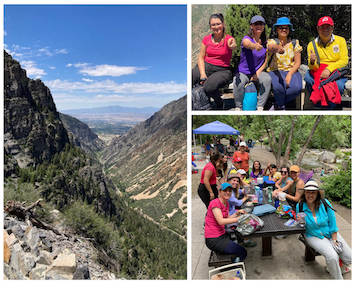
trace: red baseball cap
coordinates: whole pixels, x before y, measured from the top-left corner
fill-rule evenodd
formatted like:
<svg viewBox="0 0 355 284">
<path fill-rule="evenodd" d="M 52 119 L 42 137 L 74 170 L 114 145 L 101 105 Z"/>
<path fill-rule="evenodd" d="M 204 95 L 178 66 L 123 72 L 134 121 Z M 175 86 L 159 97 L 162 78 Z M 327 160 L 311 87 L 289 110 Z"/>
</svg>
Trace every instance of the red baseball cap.
<svg viewBox="0 0 355 284">
<path fill-rule="evenodd" d="M 323 16 L 325 17 L 320 18 L 318 22 L 317 26 L 322 26 L 320 25 L 328 24 L 332 26 L 334 26 L 334 23 L 331 17 L 327 16 Z"/>
<path fill-rule="evenodd" d="M 242 162 L 242 159 L 238 157 L 237 157 L 232 161 L 235 162 Z"/>
</svg>

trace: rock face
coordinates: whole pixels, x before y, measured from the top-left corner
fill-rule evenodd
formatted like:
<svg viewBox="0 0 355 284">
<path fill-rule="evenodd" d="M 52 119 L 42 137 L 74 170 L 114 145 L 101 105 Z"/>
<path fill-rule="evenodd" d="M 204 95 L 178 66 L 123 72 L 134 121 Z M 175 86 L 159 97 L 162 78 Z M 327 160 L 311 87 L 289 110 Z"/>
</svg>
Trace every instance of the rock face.
<svg viewBox="0 0 355 284">
<path fill-rule="evenodd" d="M 71 116 L 60 113 L 60 117 L 64 125 L 68 132 L 70 141 L 74 144 L 82 148 L 85 152 L 90 153 L 96 152 L 102 150 L 105 146 L 105 142 L 98 138 L 98 136 L 90 130 L 90 129 L 86 124 Z"/>
<path fill-rule="evenodd" d="M 102 270 L 100 266 L 92 259 L 97 253 L 91 244 L 73 237 L 70 238 L 63 235 L 57 235 L 52 232 L 34 227 L 28 226 L 27 224 L 9 216 L 4 213 L 4 279 L 15 280 L 63 280 L 82 279 L 93 280 L 116 279 L 115 274 Z"/>
<path fill-rule="evenodd" d="M 336 155 L 333 153 L 328 151 L 324 151 L 319 157 L 318 160 L 325 163 L 330 164 L 335 163 L 336 161 Z"/>
<path fill-rule="evenodd" d="M 112 141 L 110 145 L 104 149 L 101 161 L 107 169 L 107 174 L 116 183 L 117 187 L 125 191 L 135 205 L 147 215 L 156 221 L 176 230 L 181 233 L 186 223 L 186 199 L 187 193 L 186 186 L 187 174 L 186 165 L 187 161 L 186 154 L 186 135 L 187 119 L 186 96 L 170 103 L 157 112 L 149 119 L 135 126 L 128 132 Z"/>
<path fill-rule="evenodd" d="M 17 61 L 13 60 L 11 56 L 4 51 L 4 143 L 5 155 L 13 159 L 12 163 L 21 167 L 25 167 L 34 163 L 39 163 L 49 159 L 56 153 L 62 150 L 67 142 L 69 142 L 67 133 L 60 119 L 50 92 L 48 88 L 39 80 L 32 80 L 26 77 L 26 71 L 22 69 Z M 5 168 L 5 177 L 10 175 L 13 171 L 13 167 Z"/>
</svg>

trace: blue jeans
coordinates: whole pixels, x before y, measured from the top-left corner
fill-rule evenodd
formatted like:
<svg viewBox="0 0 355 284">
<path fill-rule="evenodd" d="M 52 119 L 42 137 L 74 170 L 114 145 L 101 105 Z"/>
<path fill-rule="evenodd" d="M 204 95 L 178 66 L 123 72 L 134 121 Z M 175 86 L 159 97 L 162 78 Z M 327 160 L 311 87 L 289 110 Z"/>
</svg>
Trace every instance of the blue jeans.
<svg viewBox="0 0 355 284">
<path fill-rule="evenodd" d="M 276 102 L 278 106 L 282 106 L 286 103 L 291 101 L 301 94 L 302 90 L 302 76 L 299 72 L 295 72 L 292 76 L 290 83 L 287 88 L 285 80 L 288 71 L 273 71 L 268 73 L 272 80 L 273 92 Z"/>
<path fill-rule="evenodd" d="M 227 246 L 224 250 L 223 253 L 228 254 L 235 255 L 239 257 L 240 259 L 240 261 L 244 261 L 247 255 L 247 252 L 245 248 L 244 249 L 241 245 L 234 243 L 236 242 L 230 241 L 229 242 Z"/>
<path fill-rule="evenodd" d="M 309 94 L 311 94 L 313 90 L 312 91 L 312 87 L 314 84 L 314 79 L 312 75 L 308 70 L 306 74 L 304 79 L 306 83 L 307 92 L 308 90 Z M 345 85 L 348 80 L 348 79 L 343 76 L 341 77 L 335 81 L 337 85 L 341 95 L 344 93 L 345 89 Z M 329 101 L 329 107 L 327 107 L 331 110 L 337 105 Z M 321 103 L 319 102 L 313 106 L 315 106 L 317 108 L 321 108 Z"/>
</svg>

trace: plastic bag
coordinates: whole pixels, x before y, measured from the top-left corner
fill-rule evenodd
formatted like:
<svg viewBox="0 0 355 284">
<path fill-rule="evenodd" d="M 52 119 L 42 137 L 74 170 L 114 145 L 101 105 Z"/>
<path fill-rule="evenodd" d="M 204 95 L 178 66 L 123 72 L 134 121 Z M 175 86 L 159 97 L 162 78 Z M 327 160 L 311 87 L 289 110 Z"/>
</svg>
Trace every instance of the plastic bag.
<svg viewBox="0 0 355 284">
<path fill-rule="evenodd" d="M 237 231 L 241 233 L 244 236 L 249 235 L 260 229 L 260 228 L 264 226 L 264 223 L 259 217 L 252 214 L 245 214 L 241 216 L 238 221 Z"/>
</svg>

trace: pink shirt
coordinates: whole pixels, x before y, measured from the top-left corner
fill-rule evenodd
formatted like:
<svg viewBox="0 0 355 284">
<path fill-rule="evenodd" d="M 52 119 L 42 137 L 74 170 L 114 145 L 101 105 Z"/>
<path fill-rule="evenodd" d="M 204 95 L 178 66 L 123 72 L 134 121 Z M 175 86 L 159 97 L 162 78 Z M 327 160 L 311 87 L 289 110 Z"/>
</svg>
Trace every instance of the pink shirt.
<svg viewBox="0 0 355 284">
<path fill-rule="evenodd" d="M 227 218 L 228 217 L 229 209 L 229 203 L 227 202 L 226 206 L 223 205 L 219 198 L 216 198 L 211 201 L 209 205 L 205 219 L 205 238 L 217 238 L 222 235 L 225 234 L 225 229 L 224 225 L 219 225 L 213 214 L 212 209 L 216 207 L 221 209 L 223 217 L 223 218 Z"/>
<path fill-rule="evenodd" d="M 210 161 L 204 168 L 202 172 L 201 177 L 200 183 L 204 184 L 204 183 L 203 179 L 204 181 L 205 170 L 210 170 L 212 173 L 212 175 L 209 181 L 210 183 L 210 185 L 212 185 L 216 184 L 216 180 L 217 176 L 216 170 L 212 163 Z"/>
<path fill-rule="evenodd" d="M 225 37 L 220 43 L 216 44 L 212 42 L 212 35 L 207 35 L 202 41 L 202 42 L 206 47 L 205 63 L 206 62 L 216 66 L 225 67 L 229 67 L 232 56 L 232 51 L 228 46 L 228 40 L 233 37 L 229 36 L 231 35 L 226 35 Z"/>
</svg>

